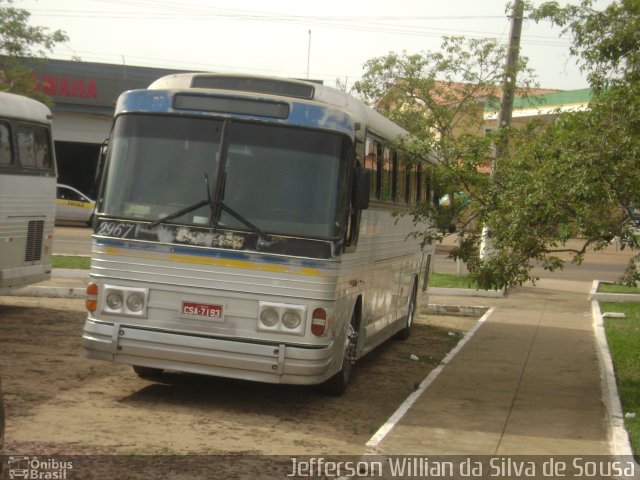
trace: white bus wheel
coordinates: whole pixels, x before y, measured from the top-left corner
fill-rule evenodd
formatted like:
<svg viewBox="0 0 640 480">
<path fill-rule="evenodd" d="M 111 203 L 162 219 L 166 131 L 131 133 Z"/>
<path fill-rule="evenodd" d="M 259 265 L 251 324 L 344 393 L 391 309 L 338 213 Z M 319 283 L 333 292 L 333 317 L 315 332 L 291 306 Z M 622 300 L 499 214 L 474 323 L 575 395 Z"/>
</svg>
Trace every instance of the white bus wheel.
<svg viewBox="0 0 640 480">
<path fill-rule="evenodd" d="M 357 319 L 355 310 L 352 315 L 351 321 L 348 327 L 347 336 L 345 344 L 345 350 L 343 356 L 341 370 L 328 380 L 322 385 L 323 391 L 327 394 L 333 396 L 340 396 L 344 394 L 346 390 L 356 358 L 358 332 L 356 331 L 355 327 Z"/>
</svg>

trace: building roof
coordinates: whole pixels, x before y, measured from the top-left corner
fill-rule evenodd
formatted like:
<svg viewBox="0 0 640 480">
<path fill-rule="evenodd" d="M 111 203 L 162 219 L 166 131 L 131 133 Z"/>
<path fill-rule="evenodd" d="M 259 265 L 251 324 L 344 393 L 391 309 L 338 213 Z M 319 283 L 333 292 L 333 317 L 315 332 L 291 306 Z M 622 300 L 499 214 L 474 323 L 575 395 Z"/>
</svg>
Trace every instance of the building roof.
<svg viewBox="0 0 640 480">
<path fill-rule="evenodd" d="M 530 95 L 527 97 L 517 97 L 514 100 L 513 118 L 522 117 L 536 116 L 555 113 L 559 111 L 578 111 L 587 109 L 592 96 L 592 92 L 590 88 L 565 91 L 559 91 L 537 95 Z M 485 119 L 490 120 L 497 118 L 498 113 L 494 106 L 485 106 Z"/>
</svg>

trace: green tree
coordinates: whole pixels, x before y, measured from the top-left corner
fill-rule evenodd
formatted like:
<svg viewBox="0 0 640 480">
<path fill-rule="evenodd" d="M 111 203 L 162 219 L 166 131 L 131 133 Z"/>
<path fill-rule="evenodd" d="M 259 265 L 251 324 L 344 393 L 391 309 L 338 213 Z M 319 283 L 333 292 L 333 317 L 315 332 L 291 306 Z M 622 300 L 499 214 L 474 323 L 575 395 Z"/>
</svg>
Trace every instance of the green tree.
<svg viewBox="0 0 640 480">
<path fill-rule="evenodd" d="M 67 35 L 61 29 L 50 33 L 46 27 L 33 26 L 29 25 L 30 13 L 26 10 L 13 7 L 12 0 L 0 0 L 0 90 L 26 95 L 47 102 L 51 101 L 46 96 L 37 91 L 32 75 L 32 70 L 24 65 L 24 58 L 41 59 L 46 57 L 46 53 L 51 51 L 57 43 L 68 41 Z"/>
<path fill-rule="evenodd" d="M 483 220 L 493 204 L 494 183 L 486 173 L 486 168 L 493 153 L 493 137 L 485 135 L 483 114 L 485 105 L 498 106 L 507 50 L 506 46 L 490 39 L 469 39 L 461 37 L 445 37 L 439 51 L 415 54 L 391 53 L 386 56 L 372 59 L 366 63 L 363 78 L 354 87 L 363 99 L 410 132 L 413 137 L 400 140 L 400 146 L 407 154 L 407 161 L 430 157 L 436 161 L 429 174 L 437 179 L 437 192 L 448 195 L 450 203 L 449 208 L 439 208 L 433 203 L 423 203 L 411 212 L 417 225 L 426 221 L 439 227 L 423 229 L 415 233 L 425 244 L 439 241 L 451 232 L 453 224 L 458 228 L 463 239 L 462 247 L 453 252 L 478 268 L 479 262 L 473 259 L 477 254 L 479 239 L 477 232 L 466 228 L 474 219 Z M 533 72 L 526 67 L 526 58 L 522 58 L 518 66 L 519 72 L 518 81 L 520 93 L 525 93 L 534 82 Z M 468 205 L 462 212 L 458 200 L 462 196 Z"/>
<path fill-rule="evenodd" d="M 452 65 L 451 78 L 472 84 L 472 77 L 464 76 L 469 70 L 465 64 L 452 61 L 439 64 L 432 70 L 422 68 L 417 55 L 411 69 L 398 70 L 397 65 L 402 57 L 387 57 L 387 65 L 376 59 L 368 64 L 368 75 L 384 79 L 385 83 L 379 82 L 378 99 L 384 99 L 382 85 L 392 92 L 382 104 L 383 109 L 417 136 L 423 150 L 415 149 L 416 154 L 433 152 L 443 156 L 437 171 L 449 182 L 448 189 L 468 192 L 471 200 L 470 209 L 481 224 L 488 226 L 495 254 L 482 261 L 478 256 L 479 234 L 462 231 L 462 243 L 452 254 L 467 262 L 482 287 L 510 287 L 535 279 L 532 270 L 538 264 L 551 271 L 565 265 L 559 254 L 568 252 L 573 262 L 580 263 L 589 249 L 604 249 L 615 236 L 623 247 L 638 249 L 633 223 L 640 201 L 640 0 L 623 0 L 614 2 L 602 11 L 595 10 L 593 0 L 583 0 L 579 4 L 560 7 L 557 2 L 548 2 L 528 11 L 530 18 L 539 21 L 551 21 L 573 38 L 571 49 L 593 88 L 594 96 L 586 112 L 560 113 L 552 124 L 534 122 L 521 129 L 507 129 L 501 133 L 509 136 L 509 147 L 500 160 L 495 179 L 480 178 L 475 167 L 486 153 L 486 142 L 478 136 L 447 135 L 446 122 L 453 108 L 446 102 L 425 102 L 424 94 L 414 95 L 413 80 L 433 93 L 438 79 L 447 78 L 447 67 Z M 437 219 L 439 215 L 425 207 L 413 212 L 417 219 Z M 501 59 L 495 58 L 492 80 L 497 84 L 500 78 Z M 441 56 L 467 57 L 463 50 L 452 51 L 444 47 Z M 577 237 L 583 240 L 578 248 L 568 248 L 568 239 Z M 626 278 L 632 282 L 640 278 L 632 265 Z M 430 242 L 438 237 L 430 233 L 422 236 Z M 452 99 L 451 105 L 463 104 L 462 99 Z M 404 88 L 404 95 L 396 93 Z"/>
<path fill-rule="evenodd" d="M 547 159 L 558 173 L 556 183 L 565 187 L 556 201 L 562 204 L 566 222 L 584 238 L 583 248 L 575 252 L 574 261 L 580 262 L 587 247 L 598 249 L 604 248 L 612 237 L 617 237 L 622 246 L 637 249 L 634 221 L 640 202 L 640 3 L 636 0 L 615 1 L 602 11 L 594 10 L 593 0 L 584 0 L 578 4 L 560 8 L 557 2 L 547 2 L 531 12 L 531 17 L 538 20 L 550 20 L 572 38 L 572 51 L 589 80 L 594 96 L 586 112 L 561 114 L 557 121 L 544 135 Z M 634 262 L 627 280 L 633 282 L 639 279 L 633 268 Z M 524 160 L 534 161 L 534 157 L 526 152 L 520 152 Z"/>
</svg>

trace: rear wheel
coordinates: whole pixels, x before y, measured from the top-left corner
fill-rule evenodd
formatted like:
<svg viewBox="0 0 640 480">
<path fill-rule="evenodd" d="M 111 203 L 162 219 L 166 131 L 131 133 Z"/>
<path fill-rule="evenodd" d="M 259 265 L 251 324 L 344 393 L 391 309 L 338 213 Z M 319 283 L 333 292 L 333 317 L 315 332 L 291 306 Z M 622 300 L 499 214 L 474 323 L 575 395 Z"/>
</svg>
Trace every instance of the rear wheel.
<svg viewBox="0 0 640 480">
<path fill-rule="evenodd" d="M 405 340 L 409 338 L 415 315 L 417 304 L 417 282 L 414 282 L 414 284 L 411 295 L 408 308 L 406 322 L 404 328 L 399 331 L 396 335 L 396 338 L 400 340 Z"/>
<path fill-rule="evenodd" d="M 161 377 L 164 371 L 163 369 L 139 366 L 133 366 L 133 369 L 138 376 L 142 378 L 147 379 L 153 380 Z"/>
<path fill-rule="evenodd" d="M 354 311 L 348 328 L 343 357 L 341 370 L 323 384 L 322 386 L 325 393 L 332 396 L 342 396 L 346 390 L 356 358 L 357 340 L 358 337 L 356 312 Z"/>
</svg>

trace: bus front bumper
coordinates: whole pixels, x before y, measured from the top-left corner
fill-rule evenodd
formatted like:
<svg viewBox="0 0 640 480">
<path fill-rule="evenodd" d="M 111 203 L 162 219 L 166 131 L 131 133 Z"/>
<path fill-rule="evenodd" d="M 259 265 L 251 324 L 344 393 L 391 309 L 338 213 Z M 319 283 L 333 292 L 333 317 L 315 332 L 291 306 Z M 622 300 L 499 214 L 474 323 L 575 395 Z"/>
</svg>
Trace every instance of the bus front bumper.
<svg viewBox="0 0 640 480">
<path fill-rule="evenodd" d="M 322 383 L 334 373 L 332 365 L 336 343 L 332 342 L 329 346 L 321 348 L 306 348 L 280 344 L 265 344 L 248 341 L 235 341 L 163 331 L 142 329 L 129 326 L 99 322 L 88 319 L 85 323 L 83 335 L 83 352 L 87 357 L 132 365 L 262 382 L 307 385 Z"/>
</svg>

